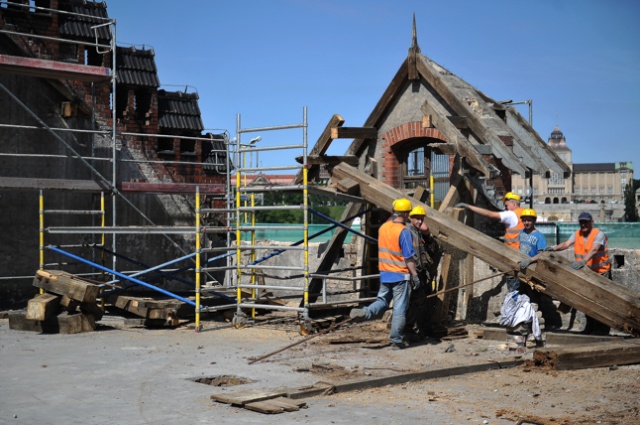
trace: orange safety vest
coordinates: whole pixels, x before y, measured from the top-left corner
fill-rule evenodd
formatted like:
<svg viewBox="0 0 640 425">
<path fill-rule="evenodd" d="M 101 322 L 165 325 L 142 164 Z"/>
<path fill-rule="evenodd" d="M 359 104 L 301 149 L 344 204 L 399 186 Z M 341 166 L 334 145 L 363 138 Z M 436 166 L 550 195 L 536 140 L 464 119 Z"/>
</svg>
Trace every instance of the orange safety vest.
<svg viewBox="0 0 640 425">
<path fill-rule="evenodd" d="M 608 254 L 608 239 L 605 234 L 605 244 L 601 246 L 597 252 L 585 265 L 595 272 L 601 274 L 610 270 L 611 266 Z M 581 234 L 580 230 L 577 231 L 575 235 L 574 253 L 576 261 L 583 261 L 586 255 L 591 249 L 593 246 L 594 240 L 600 231 L 598 229 L 592 228 L 585 245 L 584 238 Z"/>
<path fill-rule="evenodd" d="M 408 274 L 409 270 L 406 264 L 399 242 L 400 234 L 405 228 L 405 224 L 391 221 L 387 221 L 380 227 L 378 240 L 379 262 L 379 272 L 390 272 Z"/>
<path fill-rule="evenodd" d="M 520 217 L 524 209 L 520 207 L 513 211 L 515 212 L 518 218 L 518 223 L 515 227 L 507 228 L 505 235 L 505 243 L 509 246 L 519 251 L 519 235 L 522 231 L 524 229 L 524 225 Z"/>
</svg>

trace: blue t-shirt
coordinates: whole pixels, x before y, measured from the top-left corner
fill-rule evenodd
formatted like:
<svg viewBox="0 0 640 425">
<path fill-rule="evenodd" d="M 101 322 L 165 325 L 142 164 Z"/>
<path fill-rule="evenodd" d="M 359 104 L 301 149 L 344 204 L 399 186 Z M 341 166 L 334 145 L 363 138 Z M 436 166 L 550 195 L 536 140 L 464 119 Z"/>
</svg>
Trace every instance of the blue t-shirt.
<svg viewBox="0 0 640 425">
<path fill-rule="evenodd" d="M 415 252 L 413 246 L 411 232 L 406 228 L 401 231 L 399 239 L 399 243 L 405 260 L 413 257 Z M 382 271 L 380 274 L 380 282 L 389 283 L 402 281 L 407 279 L 404 273 L 386 272 Z"/>
<path fill-rule="evenodd" d="M 518 238 L 520 245 L 519 251 L 524 254 L 528 255 L 530 257 L 534 257 L 547 246 L 546 237 L 538 230 L 536 229 L 530 233 L 526 233 L 524 230 L 520 233 Z"/>
</svg>

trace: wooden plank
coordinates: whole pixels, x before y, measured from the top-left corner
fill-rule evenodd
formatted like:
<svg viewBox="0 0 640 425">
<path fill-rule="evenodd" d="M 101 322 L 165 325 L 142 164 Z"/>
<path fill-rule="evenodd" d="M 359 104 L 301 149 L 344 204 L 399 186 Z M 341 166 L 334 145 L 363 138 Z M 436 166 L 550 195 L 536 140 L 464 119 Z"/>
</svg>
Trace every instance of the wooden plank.
<svg viewBox="0 0 640 425">
<path fill-rule="evenodd" d="M 354 195 L 357 195 L 359 192 L 359 184 L 351 179 L 340 179 L 342 180 L 337 180 L 332 183 L 342 192 Z"/>
<path fill-rule="evenodd" d="M 48 293 L 45 293 L 37 295 L 28 302 L 25 318 L 29 320 L 34 320 L 43 321 L 55 316 L 60 312 L 60 296 Z"/>
<path fill-rule="evenodd" d="M 352 155 L 335 156 L 333 155 L 311 155 L 307 157 L 307 165 L 317 165 L 324 164 L 333 165 L 344 162 L 353 165 L 357 165 L 359 162 L 359 157 Z M 303 157 L 301 156 L 296 157 L 296 161 L 301 164 L 303 163 Z"/>
<path fill-rule="evenodd" d="M 589 344 L 604 342 L 612 342 L 621 341 L 623 338 L 619 336 L 606 336 L 588 335 L 571 332 L 549 332 L 545 331 L 544 333 L 546 346 L 559 346 Z M 490 327 L 486 327 L 477 331 L 476 335 L 480 338 L 488 340 L 502 341 L 506 341 L 506 328 Z"/>
<path fill-rule="evenodd" d="M 271 400 L 266 400 L 264 401 L 259 401 L 245 404 L 243 407 L 249 410 L 255 411 L 260 413 L 269 414 L 276 414 L 284 412 L 285 410 L 283 407 L 276 404 L 271 403 Z"/>
<path fill-rule="evenodd" d="M 298 411 L 302 407 L 306 406 L 306 402 L 296 402 L 286 397 L 276 397 L 276 398 L 244 404 L 244 408 L 262 413 L 271 414 L 286 412 Z"/>
<path fill-rule="evenodd" d="M 92 330 L 86 320 L 82 313 L 70 314 L 67 312 L 62 312 L 57 318 L 59 328 L 59 332 L 63 334 L 75 334 L 85 332 Z"/>
<path fill-rule="evenodd" d="M 58 332 L 58 327 L 57 320 L 54 318 L 44 321 L 31 320 L 26 318 L 26 311 L 13 311 L 8 313 L 9 327 L 11 330 L 26 331 L 44 333 L 54 333 Z"/>
<path fill-rule="evenodd" d="M 236 406 L 243 406 L 248 403 L 252 403 L 275 398 L 277 397 L 286 396 L 286 390 L 280 389 L 273 390 L 247 390 L 227 391 L 223 393 L 211 395 L 210 398 L 215 401 Z"/>
<path fill-rule="evenodd" d="M 586 344 L 578 346 L 555 349 L 535 349 L 533 356 L 534 365 L 541 366 L 550 367 L 557 370 L 568 370 L 612 366 L 624 365 L 640 363 L 640 341 L 636 340 L 627 340 L 619 342 L 601 342 L 593 344 Z"/>
<path fill-rule="evenodd" d="M 610 326 L 636 336 L 640 335 L 640 301 L 637 297 L 629 297 L 630 290 L 589 270 L 573 270 L 567 260 L 562 257 L 544 252 L 538 263 L 529 267 L 525 274 L 519 273 L 519 277 L 530 281 L 539 290 L 575 308 L 589 314 Z M 427 212 L 425 220 L 434 236 L 478 258 L 505 273 L 512 273 L 519 269 L 518 261 L 527 257 L 525 255 L 478 231 L 457 221 L 419 201 L 413 200 L 414 205 L 422 206 Z M 403 193 L 346 164 L 341 164 L 333 168 L 333 174 L 337 179 L 350 178 L 360 183 L 360 195 L 364 200 L 390 211 L 393 200 L 405 196 Z M 607 305 L 601 304 L 606 300 Z"/>
<path fill-rule="evenodd" d="M 378 135 L 378 130 L 374 127 L 332 127 L 331 130 L 331 139 L 351 138 L 376 139 Z"/>
<path fill-rule="evenodd" d="M 38 270 L 33 282 L 34 286 L 59 295 L 65 295 L 72 299 L 82 302 L 90 302 L 95 303 L 100 290 L 99 286 L 79 279 L 72 275 L 61 271 L 54 271 Z"/>
</svg>

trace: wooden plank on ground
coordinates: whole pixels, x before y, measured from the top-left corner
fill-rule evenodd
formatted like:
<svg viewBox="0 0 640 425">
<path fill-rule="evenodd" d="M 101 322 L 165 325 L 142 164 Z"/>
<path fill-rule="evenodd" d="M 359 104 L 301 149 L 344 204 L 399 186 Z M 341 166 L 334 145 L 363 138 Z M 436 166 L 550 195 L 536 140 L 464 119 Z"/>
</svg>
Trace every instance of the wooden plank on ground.
<svg viewBox="0 0 640 425">
<path fill-rule="evenodd" d="M 29 320 L 34 320 L 43 321 L 56 316 L 60 311 L 60 296 L 58 295 L 46 293 L 36 295 L 36 296 L 28 301 L 28 303 L 25 318 Z"/>
<path fill-rule="evenodd" d="M 273 390 L 247 390 L 227 391 L 223 393 L 210 395 L 210 399 L 215 401 L 236 406 L 243 406 L 246 404 L 275 398 L 277 397 L 286 396 L 286 390 L 281 390 L 275 389 Z"/>
<path fill-rule="evenodd" d="M 538 366 L 550 367 L 557 370 L 566 370 L 613 366 L 640 363 L 640 341 L 636 340 L 626 340 L 618 342 L 603 342 L 556 349 L 535 349 L 533 356 L 533 361 Z"/>
<path fill-rule="evenodd" d="M 83 302 L 91 302 L 95 303 L 100 290 L 99 286 L 82 280 L 68 273 L 61 271 L 54 271 L 38 270 L 33 283 L 34 286 L 59 295 L 65 295 L 72 299 Z"/>
<path fill-rule="evenodd" d="M 244 404 L 244 408 L 262 413 L 271 414 L 286 412 L 298 411 L 302 407 L 306 406 L 306 402 L 295 401 L 286 397 L 276 397 L 276 398 Z"/>
<path fill-rule="evenodd" d="M 614 342 L 622 340 L 623 338 L 619 336 L 606 336 L 588 335 L 571 332 L 543 332 L 546 340 L 546 346 L 559 346 L 574 345 L 591 344 L 601 342 Z M 487 327 L 479 329 L 476 333 L 477 337 L 488 340 L 505 341 L 507 335 L 506 328 L 498 327 Z"/>
<path fill-rule="evenodd" d="M 629 289 L 589 270 L 575 270 L 570 267 L 570 263 L 563 257 L 544 252 L 538 262 L 529 267 L 524 274 L 518 273 L 519 278 L 529 281 L 537 289 L 601 321 L 610 326 L 636 336 L 640 336 L 640 298 L 630 296 Z M 519 269 L 518 262 L 527 256 L 471 227 L 464 225 L 442 213 L 416 200 L 412 200 L 414 206 L 422 206 L 427 212 L 425 220 L 434 236 L 478 258 L 504 273 L 511 273 Z M 360 196 L 368 202 L 390 211 L 393 200 L 405 196 L 402 192 L 346 164 L 340 164 L 333 168 L 333 176 L 339 179 L 350 178 L 360 183 Z"/>
</svg>

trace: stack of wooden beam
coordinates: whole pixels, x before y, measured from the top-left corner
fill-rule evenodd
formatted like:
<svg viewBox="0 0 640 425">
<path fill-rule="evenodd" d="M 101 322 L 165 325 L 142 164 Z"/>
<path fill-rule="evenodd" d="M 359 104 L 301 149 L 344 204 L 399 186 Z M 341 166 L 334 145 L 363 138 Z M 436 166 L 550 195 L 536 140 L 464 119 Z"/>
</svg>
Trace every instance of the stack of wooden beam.
<svg viewBox="0 0 640 425">
<path fill-rule="evenodd" d="M 97 304 L 97 298 L 100 289 L 98 285 L 84 281 L 73 275 L 62 271 L 54 271 L 38 270 L 34 279 L 33 285 L 43 291 L 28 301 L 27 310 L 9 313 L 9 329 L 50 333 L 61 333 L 72 334 L 96 330 L 96 322 L 103 317 L 103 311 Z"/>
</svg>

